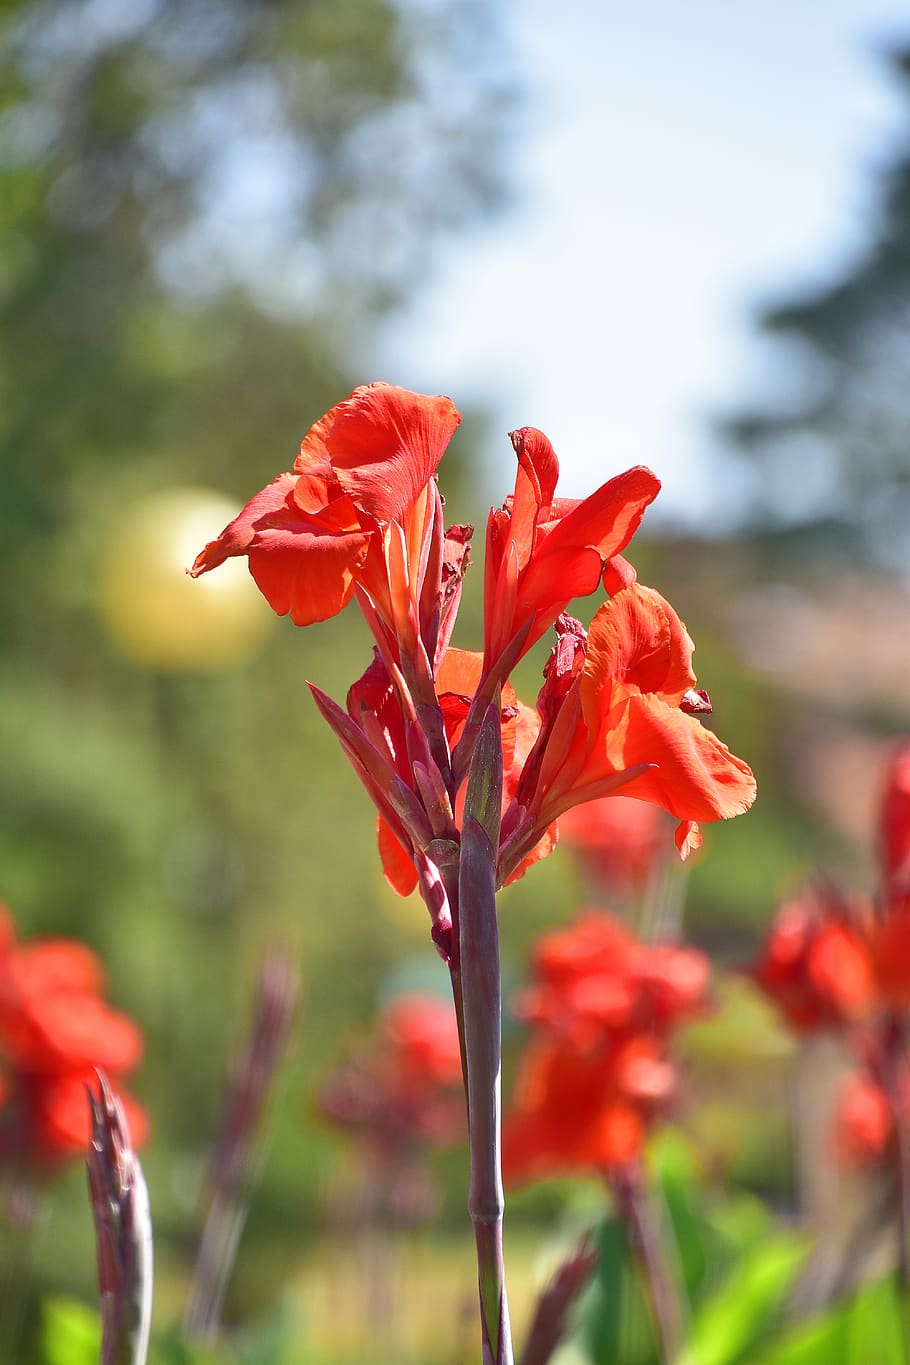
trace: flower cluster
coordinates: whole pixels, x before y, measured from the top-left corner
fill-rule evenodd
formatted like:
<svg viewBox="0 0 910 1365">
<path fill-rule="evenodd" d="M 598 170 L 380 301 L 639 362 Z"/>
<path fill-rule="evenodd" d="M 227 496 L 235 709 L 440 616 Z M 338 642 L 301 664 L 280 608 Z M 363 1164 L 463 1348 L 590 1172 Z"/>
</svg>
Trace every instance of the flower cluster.
<svg viewBox="0 0 910 1365">
<path fill-rule="evenodd" d="M 43 1171 L 74 1155 L 84 1153 L 92 1135 L 86 1086 L 97 1087 L 95 1067 L 103 1070 L 115 1084 L 138 1064 L 142 1053 L 142 1037 L 134 1022 L 110 1007 L 103 998 L 104 975 L 96 955 L 79 942 L 67 939 L 40 939 L 25 943 L 18 941 L 9 913 L 0 905 L 0 1162 Z M 148 1128 L 142 1109 L 127 1096 L 121 1096 L 136 1146 L 141 1144 Z"/>
<path fill-rule="evenodd" d="M 858 898 L 846 898 L 832 886 L 823 886 L 785 903 L 777 913 L 761 957 L 752 970 L 753 977 L 778 1008 L 788 1026 L 801 1037 L 829 1031 L 841 1038 L 857 1069 L 843 1087 L 834 1127 L 837 1152 L 849 1165 L 879 1162 L 894 1154 L 898 1127 L 910 1124 L 910 745 L 898 746 L 889 763 L 880 813 L 880 891 L 875 905 Z"/>
<path fill-rule="evenodd" d="M 278 474 L 198 556 L 190 572 L 198 577 L 233 556 L 246 556 L 253 577 L 275 611 L 303 626 L 334 615 L 355 598 L 375 642 L 372 662 L 349 689 L 344 709 L 310 683 L 311 693 L 377 810 L 380 854 L 388 881 L 403 895 L 417 888 L 430 913 L 432 938 L 450 970 L 468 1118 L 471 1173 L 468 1205 L 475 1232 L 484 1360 L 512 1360 L 502 1253 L 502 1195 L 499 1150 L 500 988 L 496 892 L 554 847 L 559 817 L 576 805 L 620 793 L 662 808 L 677 820 L 676 843 L 683 857 L 700 842 L 698 824 L 747 811 L 756 794 L 752 773 L 701 721 L 711 707 L 692 670 L 693 643 L 672 607 L 655 591 L 640 584 L 624 553 L 660 486 L 653 472 L 641 466 L 619 473 L 582 501 L 557 497 L 559 462 L 548 438 L 530 426 L 510 433 L 518 465 L 513 493 L 488 516 L 483 577 L 483 651 L 471 652 L 451 645 L 472 535 L 471 526 L 445 527 L 436 470 L 461 418 L 450 400 L 376 383 L 356 390 L 309 429 L 291 471 Z M 535 708 L 521 704 L 509 679 L 532 645 L 553 631 Z M 587 629 L 567 608 L 603 588 L 606 594 Z"/>
<path fill-rule="evenodd" d="M 341 1066 L 321 1087 L 317 1100 L 321 1113 L 338 1127 L 365 1141 L 377 1157 L 400 1155 L 402 1148 L 413 1149 L 455 1143 L 464 1135 L 464 1103 L 461 1088 L 461 1066 L 456 1019 L 452 1004 L 433 994 L 411 993 L 396 998 L 384 1009 L 374 1042 Z"/>
<path fill-rule="evenodd" d="M 602 913 L 588 910 L 569 928 L 545 935 L 537 944 L 533 962 L 533 982 L 520 996 L 516 1007 L 531 1029 L 530 1040 L 520 1062 L 512 1105 L 503 1125 L 504 1176 L 515 1183 L 556 1174 L 609 1173 L 637 1160 L 650 1127 L 667 1109 L 676 1088 L 677 1073 L 671 1057 L 671 1039 L 676 1027 L 706 1010 L 710 966 L 701 952 L 668 944 L 642 945 L 623 924 Z"/>
<path fill-rule="evenodd" d="M 746 811 L 755 796 L 752 774 L 699 720 L 711 707 L 692 670 L 693 643 L 672 608 L 655 590 L 641 586 L 623 553 L 660 486 L 652 471 L 639 466 L 613 477 L 583 501 L 557 498 L 558 461 L 548 438 L 532 427 L 510 434 L 518 463 L 514 492 L 488 519 L 484 573 L 484 649 L 476 654 L 449 648 L 473 533 L 470 526 L 445 527 L 435 471 L 461 418 L 451 401 L 376 383 L 358 389 L 309 429 L 291 472 L 279 474 L 195 560 L 193 576 L 212 570 L 230 556 L 246 556 L 251 573 L 272 607 L 302 626 L 335 615 L 355 596 L 375 639 L 374 661 L 348 694 L 346 711 L 314 687 L 313 695 L 377 808 L 383 865 L 391 884 L 404 893 L 418 885 L 433 917 L 435 942 L 446 957 L 453 951 L 454 873 L 461 843 L 464 786 L 483 720 L 492 707 L 499 714 L 503 757 L 501 827 L 497 832 L 496 885 L 512 879 L 556 842 L 556 819 L 572 806 L 619 791 L 668 810 L 678 821 L 677 843 L 683 855 L 700 841 L 696 825 Z M 556 627 L 536 708 L 522 707 L 508 685 L 509 673 L 536 640 Z M 566 612 L 571 602 L 603 586 L 610 597 L 599 606 L 588 630 Z"/>
</svg>

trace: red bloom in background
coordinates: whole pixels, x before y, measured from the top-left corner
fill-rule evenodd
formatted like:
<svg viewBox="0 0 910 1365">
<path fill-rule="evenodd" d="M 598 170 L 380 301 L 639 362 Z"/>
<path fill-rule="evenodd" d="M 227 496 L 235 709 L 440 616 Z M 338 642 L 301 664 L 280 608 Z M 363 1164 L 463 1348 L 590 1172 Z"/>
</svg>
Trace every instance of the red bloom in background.
<svg viewBox="0 0 910 1365">
<path fill-rule="evenodd" d="M 317 1101 L 321 1113 L 339 1127 L 359 1136 L 381 1160 L 393 1159 L 402 1150 L 457 1142 L 462 1135 L 465 1120 L 461 1062 L 455 1013 L 452 1002 L 434 994 L 415 992 L 395 998 L 383 1012 L 375 1040 L 338 1069 L 320 1089 Z"/>
<path fill-rule="evenodd" d="M 134 1023 L 103 1001 L 104 973 L 97 956 L 81 943 L 66 939 L 47 939 L 18 943 L 8 914 L 0 906 L 0 1159 L 20 1161 L 42 1167 L 83 1152 L 91 1136 L 86 1084 L 96 1085 L 95 1068 L 103 1070 L 114 1086 L 142 1060 L 142 1036 Z M 142 1145 L 148 1126 L 144 1112 L 127 1096 L 122 1096 L 135 1146 Z"/>
<path fill-rule="evenodd" d="M 881 809 L 880 828 L 881 834 L 882 892 L 890 913 L 903 909 L 910 910 L 910 744 L 904 743 L 897 747 L 892 756 L 887 774 Z"/>
<path fill-rule="evenodd" d="M 910 744 L 903 743 L 894 750 L 888 767 L 880 814 L 881 890 L 880 914 L 873 933 L 873 948 L 878 985 L 882 997 L 892 1009 L 901 1011 L 910 1006 Z"/>
<path fill-rule="evenodd" d="M 834 1135 L 835 1154 L 842 1165 L 849 1167 L 874 1166 L 890 1155 L 895 1141 L 895 1129 L 893 1108 L 883 1087 L 870 1075 L 858 1072 L 848 1078 L 839 1095 L 835 1116 Z M 904 1096 L 905 1121 L 910 1112 L 910 1093 Z"/>
<path fill-rule="evenodd" d="M 785 903 L 777 913 L 762 954 L 751 975 L 781 1011 L 788 1024 L 797 1032 L 806 1033 L 849 1024 L 867 1013 L 874 1002 L 875 982 L 873 959 L 866 928 L 867 920 L 858 909 L 830 896 L 808 894 Z"/>
<path fill-rule="evenodd" d="M 597 882 L 624 892 L 640 888 L 667 848 L 672 848 L 665 815 L 653 804 L 621 796 L 599 798 L 567 810 L 559 819 L 559 840 L 570 845 Z"/>
<path fill-rule="evenodd" d="M 518 1010 L 531 1026 L 531 1038 L 519 1066 L 512 1104 L 503 1126 L 503 1167 L 506 1178 L 515 1183 L 556 1174 L 606 1173 L 638 1158 L 651 1125 L 664 1114 L 675 1090 L 677 1076 L 670 1054 L 670 1039 L 677 1026 L 706 1010 L 709 975 L 708 959 L 695 950 L 668 945 L 644 946 L 616 919 L 589 911 L 570 927 L 541 937 L 533 958 L 533 982 L 519 997 Z"/>
<path fill-rule="evenodd" d="M 436 509 L 427 494 L 440 460 L 461 418 L 450 399 L 417 394 L 389 384 L 361 386 L 312 426 L 304 438 L 292 472 L 283 473 L 255 496 L 215 540 L 202 549 L 190 571 L 194 577 L 211 570 L 232 556 L 247 556 L 251 574 L 274 610 L 302 626 L 334 616 L 349 602 L 359 581 L 367 590 L 384 620 L 393 621 L 407 599 L 414 606 L 419 596 L 421 559 Z"/>
<path fill-rule="evenodd" d="M 608 481 L 583 501 L 554 498 L 559 471 L 558 460 L 549 439 L 535 428 L 525 427 L 510 434 L 519 461 L 514 492 L 501 509 L 491 511 L 487 531 L 484 591 L 485 642 L 484 669 L 489 673 L 519 630 L 528 625 L 522 653 L 546 631 L 574 598 L 593 594 L 609 565 L 628 544 L 661 486 L 656 476 L 644 466 L 637 466 Z"/>
</svg>

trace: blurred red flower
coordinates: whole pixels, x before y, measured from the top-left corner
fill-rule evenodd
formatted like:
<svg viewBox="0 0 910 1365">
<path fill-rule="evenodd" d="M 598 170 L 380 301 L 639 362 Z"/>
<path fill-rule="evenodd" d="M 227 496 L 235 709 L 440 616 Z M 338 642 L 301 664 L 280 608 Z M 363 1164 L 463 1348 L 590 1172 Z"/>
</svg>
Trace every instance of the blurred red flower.
<svg viewBox="0 0 910 1365">
<path fill-rule="evenodd" d="M 897 745 L 890 759 L 881 805 L 880 830 L 882 873 L 882 893 L 891 914 L 903 909 L 910 912 L 910 742 Z"/>
<path fill-rule="evenodd" d="M 841 1164 L 850 1167 L 874 1166 L 888 1154 L 895 1137 L 894 1118 L 891 1104 L 883 1087 L 870 1075 L 858 1071 L 847 1079 L 839 1095 L 835 1114 L 834 1135 L 835 1153 Z"/>
<path fill-rule="evenodd" d="M 600 798 L 577 806 L 564 813 L 559 820 L 559 840 L 573 847 L 598 883 L 623 892 L 639 889 L 666 849 L 672 849 L 665 814 L 651 803 L 620 796 Z"/>
<path fill-rule="evenodd" d="M 789 900 L 778 910 L 762 954 L 751 972 L 756 982 L 775 1003 L 790 1026 L 798 1032 L 807 1033 L 851 1023 L 869 1011 L 873 1003 L 876 987 L 873 959 L 867 931 L 868 917 L 857 903 L 848 903 L 828 892 L 808 892 L 802 897 Z"/>
<path fill-rule="evenodd" d="M 518 1013 L 531 1025 L 531 1039 L 520 1061 L 512 1103 L 503 1127 L 503 1167 L 506 1178 L 513 1183 L 555 1174 L 604 1173 L 636 1159 L 652 1124 L 664 1113 L 675 1092 L 677 1075 L 670 1053 L 671 1035 L 680 1024 L 706 1011 L 710 966 L 701 952 L 668 944 L 650 946 L 640 943 L 624 925 L 604 914 L 590 910 L 567 928 L 541 937 L 533 958 L 533 983 L 517 998 Z"/>
<path fill-rule="evenodd" d="M 96 1085 L 95 1068 L 102 1069 L 114 1084 L 138 1065 L 142 1055 L 142 1037 L 135 1024 L 103 1000 L 104 976 L 100 961 L 87 946 L 70 939 L 44 939 L 18 943 L 9 913 L 0 906 L 0 1159 L 42 1168 L 85 1151 L 91 1133 L 86 1084 Z M 149 1127 L 143 1110 L 127 1095 L 122 1097 L 135 1146 L 143 1143 Z"/>
<path fill-rule="evenodd" d="M 434 994 L 415 992 L 396 997 L 382 1013 L 375 1039 L 335 1070 L 317 1093 L 317 1107 L 333 1124 L 361 1138 L 374 1153 L 386 1157 L 429 1145 L 443 1145 L 460 1141 L 464 1127 L 464 1102 L 458 1033 L 453 1003 Z"/>
</svg>

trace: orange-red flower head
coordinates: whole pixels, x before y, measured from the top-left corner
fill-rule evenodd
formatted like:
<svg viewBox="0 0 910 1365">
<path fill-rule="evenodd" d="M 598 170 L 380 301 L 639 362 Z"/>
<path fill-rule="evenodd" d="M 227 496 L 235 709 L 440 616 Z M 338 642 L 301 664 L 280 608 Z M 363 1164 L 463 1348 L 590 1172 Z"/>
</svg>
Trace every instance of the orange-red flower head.
<svg viewBox="0 0 910 1365">
<path fill-rule="evenodd" d="M 755 980 L 778 1007 L 791 1028 L 802 1034 L 843 1025 L 860 1018 L 871 1006 L 875 989 L 873 960 L 863 920 L 840 901 L 809 895 L 787 901 L 777 913 L 762 955 L 752 972 Z"/>
<path fill-rule="evenodd" d="M 698 951 L 669 945 L 643 946 L 621 923 L 599 912 L 586 912 L 570 927 L 542 936 L 535 950 L 533 982 L 519 997 L 518 1010 L 531 1027 L 531 1039 L 521 1060 L 512 1103 L 503 1127 L 504 1175 L 514 1183 L 555 1174 L 606 1173 L 637 1158 L 650 1127 L 666 1110 L 676 1088 L 676 1071 L 669 1052 L 670 1037 L 677 1026 L 705 1011 L 709 979 L 708 960 Z"/>
<path fill-rule="evenodd" d="M 103 970 L 97 957 L 83 944 L 67 939 L 44 939 L 22 944 L 15 940 L 11 920 L 0 910 L 0 1156 L 44 1165 L 83 1151 L 89 1140 L 90 1124 L 85 1085 L 95 1083 L 95 1068 L 101 1069 L 115 1082 L 136 1067 L 142 1056 L 142 1037 L 135 1024 L 103 1001 Z M 144 1113 L 129 1097 L 123 1097 L 136 1145 L 140 1145 L 148 1129 Z"/>
<path fill-rule="evenodd" d="M 665 815 L 653 804 L 620 796 L 601 798 L 573 807 L 559 818 L 559 841 L 572 847 L 597 881 L 609 887 L 624 891 L 641 887 L 649 874 L 659 863 L 662 855 L 671 845 Z"/>
<path fill-rule="evenodd" d="M 359 388 L 312 426 L 303 441 L 292 472 L 282 474 L 255 496 L 225 530 L 200 553 L 191 570 L 194 577 L 216 567 L 230 556 L 246 555 L 253 577 L 274 610 L 302 626 L 335 615 L 349 602 L 358 581 L 366 585 L 381 612 L 393 610 L 389 595 L 404 594 L 417 601 L 422 558 L 434 510 L 427 505 L 427 493 L 440 460 L 461 418 L 449 398 L 420 395 L 392 385 L 375 384 Z"/>
<path fill-rule="evenodd" d="M 699 715 L 709 708 L 704 693 L 696 692 L 691 660 L 694 647 L 682 623 L 668 603 L 655 591 L 635 583 L 620 588 L 595 614 L 584 647 L 584 659 L 551 724 L 544 726 L 518 798 L 530 815 L 531 828 L 547 824 L 574 805 L 617 792 L 658 805 L 678 819 L 677 843 L 683 856 L 700 842 L 696 823 L 727 818 L 748 810 L 755 796 L 755 781 L 749 768 L 700 722 Z"/>
</svg>

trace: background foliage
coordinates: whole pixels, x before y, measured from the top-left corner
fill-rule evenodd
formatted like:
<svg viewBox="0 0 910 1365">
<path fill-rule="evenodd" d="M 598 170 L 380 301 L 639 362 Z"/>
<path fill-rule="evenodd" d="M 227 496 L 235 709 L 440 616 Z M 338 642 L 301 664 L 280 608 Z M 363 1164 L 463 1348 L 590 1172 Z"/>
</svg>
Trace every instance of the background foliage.
<svg viewBox="0 0 910 1365">
<path fill-rule="evenodd" d="M 383 325 L 431 273 L 443 241 L 506 205 L 516 84 L 491 5 L 478 0 L 46 0 L 4 6 L 0 57 L 0 597 L 0 751 L 0 889 L 24 933 L 67 933 L 89 941 L 109 964 L 113 997 L 142 1023 L 149 1045 L 138 1091 L 154 1116 L 155 1138 L 144 1160 L 156 1211 L 161 1315 L 178 1315 L 192 1243 L 200 1172 L 215 1121 L 226 1054 L 242 1027 L 253 974 L 267 939 L 279 937 L 301 957 L 304 993 L 299 1046 L 289 1066 L 230 1301 L 230 1318 L 246 1323 L 297 1276 L 332 1263 L 327 1209 L 339 1169 L 333 1145 L 310 1111 L 311 1086 L 396 983 L 439 978 L 419 903 L 398 904 L 381 882 L 368 807 L 305 691 L 306 677 L 338 696 L 363 667 L 369 642 L 348 616 L 302 633 L 257 607 L 263 641 L 220 671 L 172 665 L 166 625 L 188 599 L 163 597 L 164 627 L 141 595 L 152 562 L 177 532 L 154 495 L 176 489 L 182 516 L 203 486 L 241 500 L 289 464 L 306 426 L 358 382 Z M 817 296 L 767 313 L 762 325 L 799 343 L 782 364 L 787 401 L 743 413 L 727 426 L 756 464 L 755 528 L 735 542 L 671 539 L 638 550 L 641 577 L 667 593 L 690 625 L 724 739 L 756 767 L 763 798 L 750 818 L 715 832 L 688 891 L 690 929 L 726 963 L 744 959 L 778 895 L 818 864 L 860 878 L 878 756 L 910 718 L 904 682 L 895 687 L 894 614 L 906 600 L 882 568 L 906 563 L 906 430 L 907 158 L 897 157 L 883 187 L 880 234 L 851 275 Z M 789 1199 L 792 1192 L 783 1118 L 753 1123 L 783 1098 L 781 1043 L 765 1016 L 732 989 L 720 1025 L 691 1046 L 708 1152 L 723 1176 Z M 514 979 L 534 930 L 570 914 L 586 893 L 576 868 L 560 853 L 502 898 L 507 973 Z M 36 1243 L 36 1285 L 93 1299 L 90 1231 L 79 1174 L 61 1188 L 48 1234 Z M 471 417 L 455 438 L 444 474 L 452 517 L 483 521 L 491 491 L 471 463 Z M 516 1201 L 516 1262 L 529 1270 L 531 1228 L 561 1205 L 562 1191 Z M 105 609 L 115 588 L 148 626 L 141 659 Z M 443 1225 L 462 1227 L 462 1163 L 458 1153 L 441 1166 L 449 1193 Z M 471 1285 L 470 1258 L 441 1247 L 438 1278 Z M 820 491 L 795 518 L 789 497 L 794 467 Z M 463 613 L 463 645 L 479 640 L 476 585 Z M 541 659 L 526 666 L 525 696 L 535 695 Z M 744 1058 L 755 1064 L 750 1083 L 730 1092 Z"/>
</svg>

